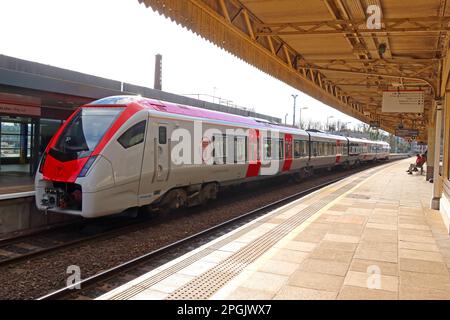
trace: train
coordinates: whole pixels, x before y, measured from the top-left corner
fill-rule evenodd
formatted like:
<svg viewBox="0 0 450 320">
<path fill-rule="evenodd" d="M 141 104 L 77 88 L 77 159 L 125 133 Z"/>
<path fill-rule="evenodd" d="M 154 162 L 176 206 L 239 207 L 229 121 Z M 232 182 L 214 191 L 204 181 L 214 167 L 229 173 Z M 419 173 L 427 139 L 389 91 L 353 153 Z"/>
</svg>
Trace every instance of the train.
<svg viewBox="0 0 450 320">
<path fill-rule="evenodd" d="M 115 96 L 101 99 L 77 108 L 58 130 L 49 143 L 42 157 L 35 177 L 36 205 L 39 210 L 91 218 L 113 215 L 138 208 L 163 211 L 204 204 L 217 197 L 219 188 L 287 174 L 300 181 L 313 174 L 314 170 L 354 166 L 360 163 L 389 159 L 390 148 L 387 142 L 350 138 L 320 132 L 307 131 L 270 122 L 266 120 L 236 115 L 136 96 Z"/>
</svg>

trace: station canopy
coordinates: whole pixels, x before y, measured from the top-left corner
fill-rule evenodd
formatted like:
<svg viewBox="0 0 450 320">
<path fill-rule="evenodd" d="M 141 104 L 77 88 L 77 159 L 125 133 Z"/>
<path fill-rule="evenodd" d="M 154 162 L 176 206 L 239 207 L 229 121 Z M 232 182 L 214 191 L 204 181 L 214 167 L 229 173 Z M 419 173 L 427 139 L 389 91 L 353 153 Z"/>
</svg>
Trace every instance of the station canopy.
<svg viewBox="0 0 450 320">
<path fill-rule="evenodd" d="M 347 114 L 367 123 L 379 123 L 381 128 L 392 133 L 399 127 L 419 129 L 420 135 L 418 139 L 426 141 L 428 127 L 432 118 L 433 100 L 440 95 L 444 64 L 442 59 L 447 55 L 449 23 L 449 1 L 443 0 L 229 0 L 137 0 L 148 6 L 243 60 L 311 96 Z M 383 91 L 411 92 L 423 91 L 425 99 L 423 113 L 382 112 Z"/>
</svg>

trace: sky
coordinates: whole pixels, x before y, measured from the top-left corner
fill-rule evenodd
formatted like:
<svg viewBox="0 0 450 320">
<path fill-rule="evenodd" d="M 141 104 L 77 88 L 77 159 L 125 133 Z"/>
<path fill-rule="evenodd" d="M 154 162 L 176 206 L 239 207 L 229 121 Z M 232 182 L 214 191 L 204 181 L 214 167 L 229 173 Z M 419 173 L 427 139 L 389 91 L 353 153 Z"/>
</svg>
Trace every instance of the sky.
<svg viewBox="0 0 450 320">
<path fill-rule="evenodd" d="M 325 105 L 280 81 L 262 72 L 148 8 L 133 0 L 0 0 L 0 54 L 6 55 L 147 87 L 153 87 L 154 73 L 154 56 L 159 53 L 163 55 L 163 90 L 178 94 L 193 94 L 216 95 L 237 105 L 255 109 L 254 111 L 284 119 L 288 113 L 288 123 L 292 123 L 293 105 L 293 94 L 298 95 L 296 118 L 300 107 L 309 109 L 302 110 L 302 119 L 306 121 L 311 120 L 326 123 L 328 117 L 334 116 L 330 121 L 352 122 L 348 125 L 353 128 L 361 122 Z"/>
</svg>

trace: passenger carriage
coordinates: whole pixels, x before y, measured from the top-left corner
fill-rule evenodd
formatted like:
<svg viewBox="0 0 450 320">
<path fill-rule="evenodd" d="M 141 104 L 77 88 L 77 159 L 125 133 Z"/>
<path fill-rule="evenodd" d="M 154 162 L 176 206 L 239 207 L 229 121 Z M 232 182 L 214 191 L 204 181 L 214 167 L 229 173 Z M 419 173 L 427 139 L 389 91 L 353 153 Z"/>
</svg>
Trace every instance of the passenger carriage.
<svg viewBox="0 0 450 320">
<path fill-rule="evenodd" d="M 173 208 L 202 204 L 216 197 L 219 187 L 281 175 L 291 174 L 300 179 L 311 174 L 314 169 L 328 168 L 376 159 L 377 150 L 372 142 L 347 138 L 286 127 L 266 121 L 133 96 L 122 96 L 102 99 L 77 109 L 58 131 L 47 147 L 35 178 L 37 209 L 92 218 L 118 213 L 130 208 L 147 207 Z"/>
</svg>

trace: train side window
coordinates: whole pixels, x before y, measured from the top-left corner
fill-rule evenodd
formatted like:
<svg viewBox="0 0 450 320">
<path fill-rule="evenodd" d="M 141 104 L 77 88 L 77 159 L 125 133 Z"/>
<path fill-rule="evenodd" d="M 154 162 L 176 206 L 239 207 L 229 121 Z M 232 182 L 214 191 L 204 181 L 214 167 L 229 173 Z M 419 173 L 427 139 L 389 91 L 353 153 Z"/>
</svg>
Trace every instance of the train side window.
<svg viewBox="0 0 450 320">
<path fill-rule="evenodd" d="M 324 147 L 324 143 L 323 142 L 319 142 L 318 145 L 318 153 L 317 151 L 318 156 L 323 156 L 324 152 L 323 151 Z"/>
<path fill-rule="evenodd" d="M 265 139 L 264 143 L 264 147 L 265 153 L 264 151 L 265 160 L 271 160 L 272 158 L 272 140 L 270 139 Z"/>
<path fill-rule="evenodd" d="M 214 164 L 223 164 L 225 163 L 226 153 L 226 138 L 222 135 L 214 135 L 213 138 L 213 150 Z"/>
<path fill-rule="evenodd" d="M 308 157 L 309 155 L 309 142 L 307 141 L 303 141 L 303 155 L 304 157 Z"/>
<path fill-rule="evenodd" d="M 278 145 L 279 153 L 279 160 L 283 160 L 284 158 L 284 139 L 279 139 L 279 147 Z"/>
<path fill-rule="evenodd" d="M 301 158 L 302 154 L 302 141 L 298 140 L 295 140 L 294 143 L 294 158 L 299 159 L 297 158 Z"/>
<path fill-rule="evenodd" d="M 159 137 L 158 135 L 159 144 L 163 145 L 167 144 L 167 127 L 163 126 L 160 126 L 158 130 L 159 130 L 158 133 Z"/>
<path fill-rule="evenodd" d="M 312 142 L 311 150 L 312 156 L 317 157 L 318 155 L 318 142 Z"/>
<path fill-rule="evenodd" d="M 228 147 L 228 138 L 226 134 L 223 134 L 223 162 L 224 164 L 227 163 Z"/>
<path fill-rule="evenodd" d="M 235 137 L 235 163 L 242 164 L 244 164 L 246 161 L 246 137 Z"/>
<path fill-rule="evenodd" d="M 146 126 L 146 122 L 145 120 L 138 123 L 132 127 L 130 128 L 119 137 L 117 141 L 118 141 L 120 145 L 126 149 L 130 148 L 143 142 L 144 140 L 145 130 Z"/>
</svg>

